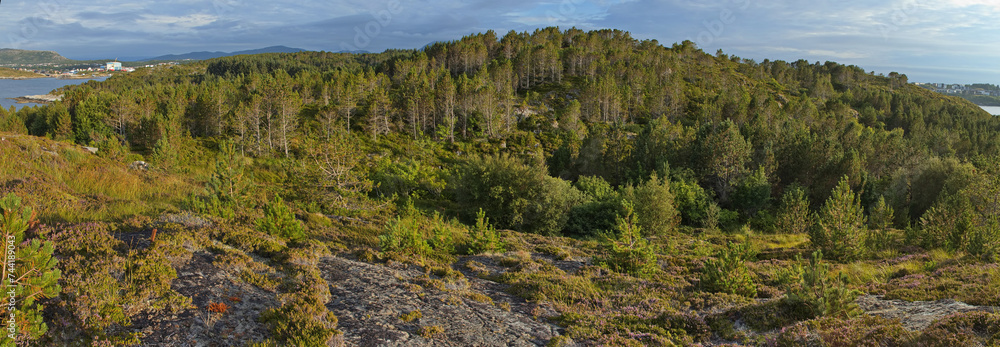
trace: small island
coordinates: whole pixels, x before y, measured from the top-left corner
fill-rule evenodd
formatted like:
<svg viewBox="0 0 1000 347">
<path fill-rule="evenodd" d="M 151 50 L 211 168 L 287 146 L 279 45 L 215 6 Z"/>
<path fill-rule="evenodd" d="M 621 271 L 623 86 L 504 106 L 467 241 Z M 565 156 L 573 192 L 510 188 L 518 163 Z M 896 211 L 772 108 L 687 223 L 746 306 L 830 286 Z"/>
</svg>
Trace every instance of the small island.
<svg viewBox="0 0 1000 347">
<path fill-rule="evenodd" d="M 17 103 L 36 103 L 43 104 L 58 101 L 62 99 L 62 95 L 55 95 L 47 94 L 45 95 L 30 95 L 21 97 L 13 98 L 12 99 L 17 101 Z"/>
</svg>

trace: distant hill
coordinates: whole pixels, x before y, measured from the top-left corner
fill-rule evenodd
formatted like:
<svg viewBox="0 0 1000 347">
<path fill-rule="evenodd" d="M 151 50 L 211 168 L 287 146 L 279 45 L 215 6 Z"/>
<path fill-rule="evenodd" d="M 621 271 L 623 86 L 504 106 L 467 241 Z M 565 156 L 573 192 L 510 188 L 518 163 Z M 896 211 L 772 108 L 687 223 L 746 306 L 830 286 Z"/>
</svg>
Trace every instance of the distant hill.
<svg viewBox="0 0 1000 347">
<path fill-rule="evenodd" d="M 141 60 L 139 61 L 177 60 L 204 60 L 229 56 L 249 54 L 276 53 L 292 53 L 304 51 L 304 49 L 294 48 L 283 46 L 273 46 L 259 49 L 232 52 L 210 52 L 206 51 L 189 53 L 176 55 L 167 55 Z"/>
<path fill-rule="evenodd" d="M 0 49 L 0 65 L 17 65 L 62 64 L 75 62 L 55 52 L 51 51 L 39 51 L 12 49 Z"/>
</svg>

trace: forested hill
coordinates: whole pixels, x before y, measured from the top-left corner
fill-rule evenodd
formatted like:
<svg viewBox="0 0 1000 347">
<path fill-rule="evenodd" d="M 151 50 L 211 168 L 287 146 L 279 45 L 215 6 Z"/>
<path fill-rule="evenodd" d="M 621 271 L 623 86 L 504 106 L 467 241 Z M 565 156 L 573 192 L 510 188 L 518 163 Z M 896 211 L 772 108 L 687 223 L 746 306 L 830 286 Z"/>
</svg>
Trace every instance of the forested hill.
<svg viewBox="0 0 1000 347">
<path fill-rule="evenodd" d="M 957 299 L 976 305 L 1000 305 L 1000 274 L 993 263 L 1000 252 L 1000 120 L 969 102 L 910 85 L 903 74 L 884 76 L 832 62 L 751 61 L 722 53 L 706 54 L 689 41 L 668 46 L 634 39 L 625 31 L 545 28 L 532 33 L 478 34 L 413 50 L 392 50 L 377 54 L 307 52 L 248 55 L 146 69 L 66 88 L 61 102 L 0 112 L 0 131 L 25 133 L 99 148 L 100 163 L 83 176 L 61 173 L 57 162 L 88 163 L 80 150 L 54 151 L 24 135 L 0 144 L 10 153 L 2 189 L 22 196 L 49 223 L 108 222 L 57 235 L 97 240 L 126 235 L 148 238 L 149 249 L 123 251 L 98 241 L 56 244 L 71 295 L 62 295 L 58 314 L 93 342 L 116 336 L 147 312 L 110 301 L 150 302 L 131 289 L 105 294 L 81 282 L 106 266 L 150 266 L 169 262 L 148 260 L 89 266 L 84 253 L 180 257 L 152 288 L 165 288 L 180 273 L 195 273 L 189 267 L 231 269 L 268 304 L 252 312 L 236 298 L 227 300 L 241 315 L 224 316 L 227 306 L 184 290 L 200 306 L 167 315 L 162 305 L 147 308 L 162 317 L 224 317 L 225 324 L 252 320 L 272 328 L 253 330 L 274 345 L 325 345 L 342 338 L 331 309 L 336 306 L 347 342 L 392 336 L 368 328 L 387 326 L 422 343 L 444 336 L 457 345 L 481 333 L 446 330 L 437 317 L 387 300 L 373 323 L 371 303 L 331 301 L 331 292 L 342 284 L 393 285 L 399 295 L 438 297 L 449 305 L 512 312 L 509 322 L 547 317 L 562 327 L 548 344 L 667 345 L 727 341 L 751 344 L 764 342 L 858 344 L 871 339 L 895 345 L 975 344 L 1000 317 L 994 314 L 956 315 L 919 333 L 926 326 L 872 317 L 856 319 L 858 292 L 905 300 Z M 389 265 L 397 275 L 386 282 L 354 281 L 341 258 Z M 132 177 L 123 189 L 96 172 L 109 166 Z M 31 178 L 15 165 L 28 165 L 51 178 Z M 228 325 L 208 326 L 205 335 L 221 336 Z M 57 342 L 78 337 L 52 328 L 64 335 L 45 337 Z M 954 337 L 951 327 L 976 319 Z M 87 313 L 120 312 L 95 321 Z M 86 251 L 90 244 L 103 245 L 101 253 Z M 870 308 L 885 304 L 872 295 Z M 442 305 L 427 300 L 426 310 Z"/>
<path fill-rule="evenodd" d="M 934 158 L 974 159 L 997 156 L 1000 121 L 965 100 L 942 96 L 908 84 L 905 75 L 875 76 L 858 67 L 827 63 L 768 61 L 757 62 L 723 54 L 707 55 L 689 42 L 664 47 L 655 41 L 640 41 L 619 30 L 583 31 L 548 28 L 529 33 L 512 32 L 500 38 L 493 31 L 429 46 L 420 51 L 396 50 L 378 54 L 340 54 L 311 52 L 230 57 L 176 67 L 145 70 L 68 90 L 63 103 L 40 109 L 29 109 L 20 114 L 29 133 L 101 146 L 120 144 L 168 167 L 187 138 L 225 137 L 237 142 L 242 152 L 255 157 L 304 157 L 311 143 L 345 132 L 369 142 L 388 136 L 460 143 L 447 146 L 456 152 L 472 145 L 471 152 L 502 152 L 544 160 L 551 175 L 571 180 L 583 175 L 597 175 L 614 185 L 640 181 L 656 171 L 699 183 L 725 208 L 737 208 L 731 193 L 749 178 L 767 181 L 777 194 L 793 183 L 810 188 L 814 202 L 820 202 L 844 175 L 871 197 L 890 188 L 895 180 L 913 175 Z"/>
</svg>

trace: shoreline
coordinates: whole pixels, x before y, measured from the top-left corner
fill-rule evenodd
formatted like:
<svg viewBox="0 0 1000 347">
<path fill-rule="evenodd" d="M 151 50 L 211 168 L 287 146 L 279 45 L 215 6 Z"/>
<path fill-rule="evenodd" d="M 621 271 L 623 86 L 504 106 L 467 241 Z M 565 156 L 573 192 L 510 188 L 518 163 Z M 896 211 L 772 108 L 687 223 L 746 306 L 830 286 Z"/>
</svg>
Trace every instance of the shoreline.
<svg viewBox="0 0 1000 347">
<path fill-rule="evenodd" d="M 7 98 L 14 100 L 19 104 L 31 103 L 42 104 L 46 104 L 61 100 L 63 95 L 53 95 L 49 94 L 47 95 L 31 95 L 19 97 L 11 98 Z"/>
<path fill-rule="evenodd" d="M 91 76 L 69 75 L 39 75 L 41 76 L 29 77 L 0 77 L 0 80 L 20 80 L 43 79 L 47 78 L 62 79 L 93 79 L 109 77 L 112 75 L 95 75 Z"/>
</svg>

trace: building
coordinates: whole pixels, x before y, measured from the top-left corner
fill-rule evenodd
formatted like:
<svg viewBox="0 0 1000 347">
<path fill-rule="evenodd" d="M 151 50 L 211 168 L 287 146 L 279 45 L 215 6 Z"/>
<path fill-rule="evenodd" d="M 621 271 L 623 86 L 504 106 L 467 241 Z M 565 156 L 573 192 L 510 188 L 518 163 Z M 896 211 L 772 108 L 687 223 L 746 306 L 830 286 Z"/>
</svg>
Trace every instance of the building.
<svg viewBox="0 0 1000 347">
<path fill-rule="evenodd" d="M 122 64 L 121 62 L 107 62 L 106 65 L 106 70 L 109 71 L 123 71 Z"/>
</svg>

